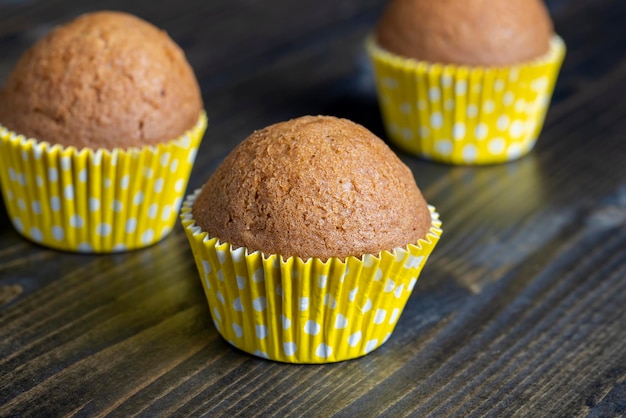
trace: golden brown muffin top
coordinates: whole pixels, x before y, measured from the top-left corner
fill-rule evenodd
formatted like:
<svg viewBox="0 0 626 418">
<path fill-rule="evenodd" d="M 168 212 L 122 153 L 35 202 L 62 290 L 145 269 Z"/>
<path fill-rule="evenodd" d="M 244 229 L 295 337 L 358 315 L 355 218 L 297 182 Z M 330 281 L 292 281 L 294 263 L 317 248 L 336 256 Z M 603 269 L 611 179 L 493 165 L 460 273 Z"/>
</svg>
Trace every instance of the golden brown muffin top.
<svg viewBox="0 0 626 418">
<path fill-rule="evenodd" d="M 113 149 L 156 144 L 176 138 L 195 125 L 202 109 L 202 101 L 196 78 L 182 51 L 165 32 L 134 16 L 123 13 L 106 11 L 86 14 L 56 28 L 25 52 L 10 75 L 0 95 L 0 124 L 20 134 L 53 144 L 69 146 Z"/>
<path fill-rule="evenodd" d="M 528 61 L 539 57 L 548 52 L 553 30 L 552 22 L 543 0 L 391 0 L 376 28 L 376 39 L 379 45 L 391 52 L 406 57 L 430 62 L 474 66 L 504 66 Z"/>
<path fill-rule="evenodd" d="M 211 236 L 249 250 L 305 258 L 315 257 L 325 260 L 331 257 L 359 256 L 406 246 L 425 237 L 431 225 L 430 213 L 410 171 L 383 141 L 362 126 L 345 119 L 325 116 L 305 116 L 256 131 L 233 150 L 226 158 L 202 189 L 192 208 L 193 217 L 198 225 Z"/>
</svg>

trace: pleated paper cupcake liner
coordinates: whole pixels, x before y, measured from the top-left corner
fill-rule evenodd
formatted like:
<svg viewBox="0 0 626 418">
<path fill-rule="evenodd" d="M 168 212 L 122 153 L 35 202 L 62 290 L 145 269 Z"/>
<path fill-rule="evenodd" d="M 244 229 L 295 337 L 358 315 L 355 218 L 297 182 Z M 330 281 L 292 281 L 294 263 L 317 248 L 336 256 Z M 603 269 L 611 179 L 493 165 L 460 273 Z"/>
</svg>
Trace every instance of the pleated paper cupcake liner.
<svg viewBox="0 0 626 418">
<path fill-rule="evenodd" d="M 182 208 L 181 219 L 192 249 L 216 329 L 232 345 L 250 354 L 277 361 L 292 363 L 325 363 L 341 361 L 362 356 L 381 346 L 390 336 L 425 263 L 441 235 L 439 216 L 431 206 L 432 227 L 426 237 L 415 244 L 374 255 L 369 254 L 344 260 L 332 258 L 324 262 L 315 258 L 304 260 L 298 257 L 285 258 L 275 254 L 249 253 L 246 248 L 235 248 L 210 236 L 195 224 L 191 209 L 200 189 L 188 197 Z"/>
<path fill-rule="evenodd" d="M 558 73 L 565 54 L 565 45 L 561 38 L 555 35 L 551 41 L 549 52 L 544 56 L 528 63 L 500 68 L 474 67 L 434 64 L 400 57 L 379 47 L 372 36 L 367 39 L 366 47 L 374 66 L 377 90 L 383 119 L 389 139 L 400 148 L 410 153 L 440 162 L 454 164 L 487 164 L 504 162 L 516 159 L 526 154 L 532 149 L 541 130 Z"/>
<path fill-rule="evenodd" d="M 30 240 L 52 248 L 76 252 L 103 253 L 136 249 L 154 244 L 167 235 L 174 226 L 199 145 L 207 125 L 207 118 L 203 111 L 194 127 L 177 139 L 155 146 L 109 150 L 55 146 L 23 137 L 0 126 L 0 178 L 5 203 L 10 218 L 16 230 Z"/>
</svg>

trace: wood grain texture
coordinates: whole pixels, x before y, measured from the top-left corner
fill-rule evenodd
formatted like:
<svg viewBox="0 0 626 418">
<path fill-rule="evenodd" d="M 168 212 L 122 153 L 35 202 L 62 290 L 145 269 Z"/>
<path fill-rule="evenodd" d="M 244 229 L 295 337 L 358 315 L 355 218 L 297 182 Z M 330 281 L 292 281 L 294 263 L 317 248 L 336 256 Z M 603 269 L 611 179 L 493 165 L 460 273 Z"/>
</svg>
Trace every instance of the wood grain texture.
<svg viewBox="0 0 626 418">
<path fill-rule="evenodd" d="M 165 241 L 144 250 L 108 256 L 84 256 L 48 250 L 18 237 L 0 204 L 0 416 L 198 416 L 531 416 L 621 416 L 626 414 L 626 107 L 623 97 L 626 90 L 626 3 L 618 0 L 549 1 L 557 30 L 568 43 L 568 53 L 544 130 L 534 152 L 519 161 L 492 167 L 448 167 L 399 153 L 413 171 L 428 201 L 436 205 L 444 222 L 444 233 L 388 343 L 362 359 L 323 366 L 286 365 L 254 358 L 227 345 L 214 329 L 186 239 L 179 225 Z M 351 118 L 384 137 L 371 74 L 362 43 L 384 5 L 384 0 L 338 1 L 193 1 L 161 2 L 105 0 L 97 8 L 128 10 L 163 26 L 185 50 L 200 80 L 210 122 L 188 189 L 200 187 L 226 153 L 254 129 L 301 114 L 332 114 Z M 93 8 L 87 1 L 0 1 L 0 80 L 4 80 L 21 51 L 55 24 Z"/>
</svg>

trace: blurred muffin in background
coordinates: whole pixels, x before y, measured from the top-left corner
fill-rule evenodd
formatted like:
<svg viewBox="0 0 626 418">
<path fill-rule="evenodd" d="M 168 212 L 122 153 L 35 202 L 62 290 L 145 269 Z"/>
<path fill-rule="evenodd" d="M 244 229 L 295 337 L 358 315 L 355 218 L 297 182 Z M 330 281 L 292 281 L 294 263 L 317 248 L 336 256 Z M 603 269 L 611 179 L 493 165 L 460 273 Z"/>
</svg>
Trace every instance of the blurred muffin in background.
<svg viewBox="0 0 626 418">
<path fill-rule="evenodd" d="M 464 2 L 453 0 L 391 0 L 373 33 L 367 40 L 367 48 L 375 68 L 378 94 L 384 121 L 390 139 L 402 149 L 426 158 L 453 164 L 484 164 L 502 162 L 520 157 L 531 150 L 541 129 L 552 91 L 565 51 L 564 43 L 553 31 L 553 24 L 542 0 L 471 0 Z"/>
</svg>

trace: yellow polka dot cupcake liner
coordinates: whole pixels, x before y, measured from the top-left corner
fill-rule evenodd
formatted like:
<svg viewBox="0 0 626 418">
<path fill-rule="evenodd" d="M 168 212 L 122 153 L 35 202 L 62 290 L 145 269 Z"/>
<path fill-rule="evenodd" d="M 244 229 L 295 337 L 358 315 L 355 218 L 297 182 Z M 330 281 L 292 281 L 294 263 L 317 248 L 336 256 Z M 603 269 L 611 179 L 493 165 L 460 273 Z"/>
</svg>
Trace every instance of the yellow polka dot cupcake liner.
<svg viewBox="0 0 626 418">
<path fill-rule="evenodd" d="M 210 236 L 195 224 L 191 209 L 200 189 L 188 197 L 182 208 L 181 217 L 201 279 L 215 327 L 225 340 L 241 350 L 260 357 L 288 363 L 329 363 L 360 357 L 381 346 L 390 336 L 424 265 L 442 233 L 439 216 L 431 206 L 432 227 L 426 237 L 415 244 L 374 255 L 367 254 L 359 258 L 350 257 L 345 260 L 332 258 L 324 262 L 315 258 L 304 260 L 298 257 L 284 258 L 277 254 L 268 255 L 257 252 L 249 253 L 246 248 L 235 248 Z"/>
<path fill-rule="evenodd" d="M 0 125 L 0 179 L 5 204 L 10 218 L 16 230 L 30 240 L 52 248 L 76 252 L 105 253 L 135 249 L 154 244 L 167 235 L 174 226 L 199 145 L 207 125 L 207 116 L 202 112 L 196 125 L 179 138 L 159 145 L 136 148 L 107 150 L 86 148 L 81 150 L 29 139 L 8 130 Z"/>
<path fill-rule="evenodd" d="M 551 41 L 549 52 L 544 56 L 524 64 L 500 68 L 472 67 L 436 64 L 400 57 L 379 47 L 372 36 L 367 39 L 366 48 L 373 62 L 378 96 L 384 123 L 389 139 L 397 146 L 407 152 L 440 162 L 454 164 L 487 164 L 504 162 L 516 159 L 528 153 L 532 149 L 541 130 L 558 73 L 565 54 L 565 45 L 561 38 L 555 35 Z"/>
</svg>

